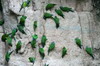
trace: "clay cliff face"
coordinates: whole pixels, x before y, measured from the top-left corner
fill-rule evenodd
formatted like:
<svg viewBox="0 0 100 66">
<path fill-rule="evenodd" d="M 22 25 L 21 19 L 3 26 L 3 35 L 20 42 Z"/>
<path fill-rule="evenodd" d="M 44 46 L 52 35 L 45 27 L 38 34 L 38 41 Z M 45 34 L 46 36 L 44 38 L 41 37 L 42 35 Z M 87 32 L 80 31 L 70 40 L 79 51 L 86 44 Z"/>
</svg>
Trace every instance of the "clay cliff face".
<svg viewBox="0 0 100 66">
<path fill-rule="evenodd" d="M 34 64 L 34 66 L 44 66 L 45 62 L 47 64 L 49 64 L 49 66 L 100 66 L 100 28 L 100 24 L 97 14 L 98 9 L 96 9 L 93 5 L 97 6 L 96 3 L 98 3 L 91 0 L 34 0 L 30 3 L 30 7 L 26 7 L 26 8 L 21 10 L 21 12 L 19 12 L 22 2 L 26 0 L 1 0 L 3 8 L 3 12 L 0 12 L 0 19 L 4 19 L 5 24 L 1 27 L 0 28 L 0 38 L 3 34 L 4 33 L 10 33 L 13 28 L 16 28 L 21 16 L 23 15 L 27 16 L 26 22 L 25 25 L 25 32 L 28 34 L 26 35 L 21 34 L 23 33 L 17 32 L 16 37 L 15 35 L 16 40 L 13 40 L 13 45 L 10 49 L 6 43 L 3 43 L 0 39 L 0 66 L 32 66 L 32 62 L 31 64 L 28 59 L 30 57 L 36 57 L 36 61 Z M 51 13 L 60 18 L 60 27 L 57 29 L 55 28 L 55 24 L 53 20 L 49 19 L 46 20 L 46 22 L 43 18 L 43 14 L 46 12 L 45 10 L 45 6 L 49 3 L 53 3 L 57 4 L 51 11 L 47 11 L 47 12 Z M 5 63 L 5 58 L 4 60 L 5 55 L 5 51 L 6 52 L 9 50 L 15 50 L 16 43 L 20 40 L 21 40 L 23 44 L 21 49 L 17 55 L 15 51 L 14 51 L 11 56 L 9 63 Z M 64 13 L 65 17 L 65 19 L 62 18 L 57 15 L 54 10 L 58 8 L 60 7 L 58 6 L 67 6 L 72 8 L 76 11 L 74 12 Z M 41 42 L 41 38 L 44 33 L 46 35 L 48 40 L 47 41 L 45 48 L 44 46 L 45 52 L 46 57 L 42 60 L 39 53 L 39 49 L 38 44 L 42 43 Z M 36 34 L 38 35 L 37 45 L 36 49 L 33 50 L 28 42 L 32 40 L 32 35 L 33 35 Z M 85 51 L 86 46 L 92 47 L 93 48 L 94 56 L 95 59 L 93 60 Z M 56 47 L 54 51 L 51 52 L 49 56 L 48 55 L 47 51 L 50 43 L 54 41 L 56 43 Z M 84 48 L 82 49 L 81 49 L 76 45 L 74 40 L 77 36 L 78 37 L 82 40 L 82 43 Z M 61 58 L 61 49 L 65 46 L 68 50 L 68 54 L 63 58 Z M 36 31 L 37 32 L 34 32 L 33 27 L 33 23 L 34 21 L 38 21 L 38 27 Z"/>
</svg>

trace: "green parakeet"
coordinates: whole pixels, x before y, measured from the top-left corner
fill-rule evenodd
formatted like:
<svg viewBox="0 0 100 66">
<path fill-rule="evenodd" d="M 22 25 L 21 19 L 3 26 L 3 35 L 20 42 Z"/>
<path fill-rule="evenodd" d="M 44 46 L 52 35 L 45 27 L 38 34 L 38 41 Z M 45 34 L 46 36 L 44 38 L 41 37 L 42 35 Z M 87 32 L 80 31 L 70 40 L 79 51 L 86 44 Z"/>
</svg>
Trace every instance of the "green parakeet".
<svg viewBox="0 0 100 66">
<path fill-rule="evenodd" d="M 44 21 L 45 20 L 49 18 L 54 18 L 52 17 L 53 15 L 52 14 L 45 12 L 43 16 Z"/>
<path fill-rule="evenodd" d="M 60 6 L 60 9 L 65 12 L 74 12 L 72 9 L 72 8 Z"/>
<path fill-rule="evenodd" d="M 26 16 L 22 16 L 20 19 L 20 23 L 18 23 L 22 26 L 25 26 L 25 22 L 27 17 Z"/>
<path fill-rule="evenodd" d="M 37 39 L 38 37 L 38 35 L 34 34 L 32 37 L 33 39 Z"/>
<path fill-rule="evenodd" d="M 45 35 L 43 35 L 41 39 L 42 48 L 43 47 L 47 44 L 46 43 L 47 39 Z"/>
<path fill-rule="evenodd" d="M 38 37 L 39 36 L 35 34 L 35 35 L 32 36 L 33 40 L 32 38 L 31 44 L 32 48 L 36 48 L 36 42 L 38 41 L 36 41 Z"/>
<path fill-rule="evenodd" d="M 56 15 L 53 19 L 56 25 L 56 28 L 59 28 L 60 24 L 59 19 Z"/>
<path fill-rule="evenodd" d="M 80 39 L 79 38 L 75 38 L 75 41 L 77 45 L 81 48 L 82 48 L 82 43 Z"/>
<path fill-rule="evenodd" d="M 5 58 L 6 62 L 9 62 L 10 58 L 11 55 L 13 51 L 11 52 L 6 52 Z"/>
<path fill-rule="evenodd" d="M 93 52 L 93 49 L 87 46 L 85 50 L 94 60 Z"/>
<path fill-rule="evenodd" d="M 67 54 L 67 50 L 64 46 L 62 49 L 62 58 Z"/>
<path fill-rule="evenodd" d="M 4 23 L 4 21 L 2 20 L 0 20 L 0 25 L 1 27 Z"/>
<path fill-rule="evenodd" d="M 11 33 L 11 38 L 14 38 L 14 35 L 15 37 L 17 30 L 18 32 L 17 28 L 14 28 Z"/>
<path fill-rule="evenodd" d="M 18 25 L 17 24 L 18 29 L 22 34 L 26 34 L 26 32 L 24 30 L 24 26 Z"/>
<path fill-rule="evenodd" d="M 7 38 L 9 35 L 10 34 L 3 34 L 1 38 L 2 41 L 5 42 Z"/>
<path fill-rule="evenodd" d="M 45 56 L 44 49 L 43 48 L 39 48 L 39 52 L 41 57 L 42 57 L 43 60 Z"/>
<path fill-rule="evenodd" d="M 56 4 L 49 3 L 48 5 L 47 3 L 46 10 L 51 10 Z"/>
<path fill-rule="evenodd" d="M 32 64 L 33 62 L 33 66 L 34 65 L 36 58 L 32 57 L 29 57 L 29 60 Z"/>
<path fill-rule="evenodd" d="M 64 18 L 64 16 L 63 12 L 59 9 L 55 9 L 55 12 L 60 16 L 63 18 Z"/>
<path fill-rule="evenodd" d="M 53 42 L 49 45 L 48 52 L 48 56 L 49 54 L 53 49 L 54 51 L 55 45 L 55 43 Z"/>
<path fill-rule="evenodd" d="M 35 32 L 37 28 L 37 21 L 34 21 L 34 25 L 33 26 Z"/>
<path fill-rule="evenodd" d="M 23 2 L 19 11 L 20 12 L 23 8 L 28 7 L 29 7 L 30 1 L 32 0 L 28 0 Z"/>
<path fill-rule="evenodd" d="M 7 42 L 9 46 L 12 46 L 12 38 L 8 36 L 6 39 L 6 43 Z"/>
<path fill-rule="evenodd" d="M 32 39 L 31 44 L 32 48 L 36 48 L 36 39 Z"/>
<path fill-rule="evenodd" d="M 21 40 L 20 42 L 19 40 L 16 46 L 16 53 L 18 53 L 18 52 L 21 48 L 22 44 Z"/>
</svg>

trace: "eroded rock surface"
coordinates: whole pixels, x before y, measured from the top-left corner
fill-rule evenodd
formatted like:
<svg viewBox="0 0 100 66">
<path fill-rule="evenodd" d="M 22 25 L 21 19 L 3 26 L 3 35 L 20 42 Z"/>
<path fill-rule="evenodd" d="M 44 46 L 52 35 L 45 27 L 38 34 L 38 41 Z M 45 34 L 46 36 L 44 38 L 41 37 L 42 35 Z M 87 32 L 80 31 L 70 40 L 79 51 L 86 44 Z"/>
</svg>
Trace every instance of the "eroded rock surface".
<svg viewBox="0 0 100 66">
<path fill-rule="evenodd" d="M 21 16 L 22 15 L 28 16 L 27 17 L 25 26 L 25 30 L 27 34 L 28 35 L 23 35 L 22 33 L 18 32 L 17 31 L 16 37 L 16 41 L 13 40 L 13 47 L 5 50 L 6 45 L 0 41 L 0 49 L 1 47 L 0 54 L 0 59 L 1 57 L 2 61 L 0 61 L 0 66 L 5 63 L 4 58 L 5 51 L 10 50 L 15 50 L 16 43 L 20 40 L 22 41 L 23 45 L 20 51 L 18 51 L 22 54 L 16 54 L 15 51 L 14 51 L 8 64 L 5 65 L 14 66 L 31 66 L 33 65 L 29 62 L 28 58 L 32 56 L 35 57 L 36 57 L 36 61 L 34 65 L 35 66 L 44 66 L 45 62 L 47 64 L 49 64 L 49 66 L 100 66 L 100 52 L 99 31 L 100 33 L 99 27 L 100 29 L 99 23 L 95 17 L 94 16 L 94 12 L 92 12 L 93 9 L 91 0 L 33 0 L 30 5 L 30 7 L 26 7 L 26 8 L 21 10 L 21 12 L 19 12 L 22 2 L 26 0 L 2 0 L 3 10 L 3 16 L 5 23 L 3 27 L 4 32 L 7 33 L 11 32 L 12 29 L 16 27 L 18 23 Z M 49 19 L 45 21 L 43 18 L 43 15 L 45 11 L 45 6 L 49 3 L 53 3 L 58 4 L 50 11 L 46 11 L 53 14 L 54 15 L 59 17 L 60 19 L 60 26 L 57 30 L 55 27 L 55 24 L 53 20 Z M 39 50 L 38 44 L 40 44 L 41 40 L 41 38 L 44 33 L 46 35 L 48 40 L 46 46 L 44 47 L 46 56 L 45 57 L 43 60 L 41 58 L 38 51 L 39 51 L 38 48 Z M 60 17 L 55 13 L 55 9 L 58 9 L 59 7 L 60 6 L 67 6 L 72 8 L 76 11 L 74 12 L 64 13 L 65 17 L 65 19 L 64 19 Z M 32 35 L 33 35 L 36 34 L 38 35 L 37 45 L 36 49 L 33 50 L 28 42 L 32 40 Z M 93 60 L 85 51 L 85 47 L 88 46 L 94 48 L 94 53 L 95 59 Z M 48 55 L 47 51 L 50 43 L 54 41 L 56 43 L 56 47 L 54 51 L 51 52 L 49 56 Z M 77 36 L 78 37 L 82 40 L 82 43 L 84 48 L 82 49 L 81 49 L 76 45 L 74 40 Z M 63 58 L 61 58 L 61 49 L 65 46 L 68 50 L 68 54 Z M 38 27 L 36 32 L 34 32 L 33 27 L 33 23 L 34 21 L 38 21 Z M 1 30 L 1 26 L 0 28 Z M 1 33 L 0 35 L 1 37 Z M 3 66 L 5 66 L 4 64 Z"/>
</svg>

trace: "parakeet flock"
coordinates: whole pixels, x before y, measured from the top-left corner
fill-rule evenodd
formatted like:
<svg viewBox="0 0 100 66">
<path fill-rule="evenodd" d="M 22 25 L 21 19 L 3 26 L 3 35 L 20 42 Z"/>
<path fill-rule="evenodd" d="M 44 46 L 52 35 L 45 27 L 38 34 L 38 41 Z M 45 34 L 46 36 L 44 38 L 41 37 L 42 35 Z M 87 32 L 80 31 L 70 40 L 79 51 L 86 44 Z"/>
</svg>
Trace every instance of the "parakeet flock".
<svg viewBox="0 0 100 66">
<path fill-rule="evenodd" d="M 17 28 L 12 29 L 12 32 L 11 33 L 2 35 L 1 39 L 2 41 L 7 43 L 11 48 L 13 44 L 12 45 L 12 40 L 15 39 L 16 34 L 18 31 L 21 32 L 21 33 L 26 35 L 26 33 L 24 29 L 25 28 L 25 24 L 27 17 L 26 16 L 22 16 L 20 19 L 20 21 L 17 26 Z M 45 12 L 43 16 L 44 21 L 45 20 L 48 19 L 52 19 L 55 23 L 56 24 L 56 28 L 59 28 L 60 26 L 60 21 L 58 17 L 56 16 L 52 16 L 54 15 L 47 12 Z M 39 53 L 42 59 L 44 59 L 45 55 L 45 51 L 44 48 L 46 45 L 47 39 L 46 35 L 43 35 L 41 38 L 41 47 L 39 47 Z M 74 12 L 74 10 L 72 8 L 60 6 L 60 8 L 59 9 L 55 9 L 55 13 L 63 18 L 64 18 L 64 16 L 63 12 Z M 32 49 L 35 49 L 37 45 L 37 43 L 38 35 L 34 34 L 32 37 L 32 41 L 30 41 L 30 46 L 31 44 Z M 48 55 L 54 50 L 55 50 L 56 43 L 55 42 L 51 42 L 51 43 L 48 48 Z M 28 0 L 24 2 L 23 2 L 19 11 L 20 12 L 23 8 L 28 7 L 29 7 L 29 5 L 31 1 L 32 0 Z M 75 38 L 75 42 L 78 47 L 82 49 L 83 46 L 82 43 L 81 39 L 77 38 Z M 17 54 L 21 48 L 23 44 L 20 40 L 19 40 L 16 45 L 16 49 L 15 50 Z M 92 48 L 88 47 L 86 47 L 85 51 L 93 58 L 94 58 L 93 53 L 93 52 Z M 54 4 L 50 3 L 48 4 L 47 5 L 45 9 L 47 10 L 45 11 L 51 10 L 58 4 Z M 64 58 L 64 56 L 68 54 L 67 52 L 67 48 L 65 47 L 62 48 L 61 57 Z M 5 60 L 8 62 L 9 62 L 11 54 L 13 53 L 8 51 L 7 52 L 5 56 Z M 33 25 L 34 33 L 36 31 L 38 26 L 38 22 L 36 21 L 34 21 Z M 33 66 L 36 60 L 36 58 L 34 57 L 29 57 L 28 60 L 29 58 L 29 62 L 33 63 Z M 4 22 L 2 19 L 0 22 L 0 25 L 3 25 L 4 23 Z M 49 66 L 49 64 L 45 64 L 44 66 Z"/>
</svg>

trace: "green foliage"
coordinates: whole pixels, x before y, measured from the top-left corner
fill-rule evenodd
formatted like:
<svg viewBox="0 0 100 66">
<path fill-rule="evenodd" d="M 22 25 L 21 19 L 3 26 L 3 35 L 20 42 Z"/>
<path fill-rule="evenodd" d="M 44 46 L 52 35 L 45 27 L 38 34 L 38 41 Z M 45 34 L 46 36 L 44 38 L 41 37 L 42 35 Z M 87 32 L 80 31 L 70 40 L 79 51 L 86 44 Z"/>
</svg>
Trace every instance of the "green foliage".
<svg viewBox="0 0 100 66">
<path fill-rule="evenodd" d="M 51 10 L 56 4 L 49 3 L 48 5 L 47 3 L 46 10 Z"/>
<path fill-rule="evenodd" d="M 43 48 L 39 48 L 39 52 L 41 57 L 42 57 L 43 60 L 45 56 L 44 49 Z"/>
<path fill-rule="evenodd" d="M 55 43 L 53 41 L 49 46 L 48 50 L 48 54 L 53 50 L 54 50 L 55 47 Z"/>
<path fill-rule="evenodd" d="M 4 23 L 4 21 L 2 20 L 0 20 L 0 25 L 1 27 Z"/>
<path fill-rule="evenodd" d="M 59 9 L 55 9 L 55 12 L 60 16 L 63 18 L 64 18 L 64 16 L 63 12 Z"/>
<path fill-rule="evenodd" d="M 62 58 L 67 54 L 67 50 L 64 46 L 62 49 Z"/>
</svg>

